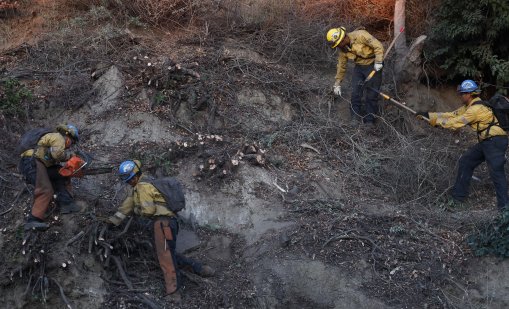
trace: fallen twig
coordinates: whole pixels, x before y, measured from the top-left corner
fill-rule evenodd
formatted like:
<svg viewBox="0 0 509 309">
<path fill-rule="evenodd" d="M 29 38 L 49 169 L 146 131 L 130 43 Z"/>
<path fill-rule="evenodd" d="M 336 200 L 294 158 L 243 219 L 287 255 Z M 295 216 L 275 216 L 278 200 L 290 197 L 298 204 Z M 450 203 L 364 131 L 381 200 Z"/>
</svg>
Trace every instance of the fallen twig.
<svg viewBox="0 0 509 309">
<path fill-rule="evenodd" d="M 67 307 L 67 308 L 71 309 L 73 308 L 66 296 L 61 285 L 54 279 L 52 278 L 48 278 L 50 279 L 58 286 L 62 300 L 63 300 Z"/>
<path fill-rule="evenodd" d="M 318 154 L 320 154 L 320 151 L 314 147 L 306 143 L 302 143 L 300 146 L 304 148 L 306 148 L 314 151 Z"/>
<path fill-rule="evenodd" d="M 278 185 L 276 181 L 275 182 L 274 180 L 273 185 L 282 192 L 285 193 L 287 193 L 287 190 L 284 189 Z"/>
<path fill-rule="evenodd" d="M 95 241 L 95 237 L 97 233 L 97 229 L 98 225 L 96 223 L 92 228 L 89 236 L 88 253 L 90 254 L 92 253 L 92 249 Z"/>
<path fill-rule="evenodd" d="M 129 219 L 129 220 L 123 230 L 123 231 L 116 235 L 114 238 L 111 242 L 113 242 L 122 236 L 126 233 L 127 233 L 128 230 L 132 222 L 133 218 L 132 215 Z"/>
<path fill-rule="evenodd" d="M 78 240 L 86 233 L 84 231 L 80 231 L 78 234 L 73 237 L 68 241 L 65 243 L 65 247 L 66 247 Z"/>
<path fill-rule="evenodd" d="M 124 269 L 123 268 L 122 263 L 119 257 L 117 256 L 111 256 L 111 259 L 113 259 L 122 279 L 126 285 L 129 289 L 133 289 L 134 288 L 132 283 L 127 276 Z"/>
<path fill-rule="evenodd" d="M 117 256 L 110 256 L 113 260 L 115 263 L 122 279 L 130 291 L 135 290 L 132 283 L 127 276 L 126 272 L 123 268 L 122 263 L 119 257 Z M 160 307 L 156 304 L 150 298 L 145 295 L 141 294 L 137 294 L 137 295 L 140 299 L 138 300 L 140 301 L 148 306 L 153 309 L 160 309 Z"/>
<path fill-rule="evenodd" d="M 10 212 L 14 209 L 14 205 L 12 206 L 8 209 L 5 211 L 1 213 L 0 212 L 0 216 L 2 216 Z"/>
<path fill-rule="evenodd" d="M 108 225 L 104 225 L 101 229 L 100 234 L 99 232 L 98 240 L 102 241 L 106 240 L 104 238 L 104 235 L 107 229 L 108 229 Z"/>
</svg>

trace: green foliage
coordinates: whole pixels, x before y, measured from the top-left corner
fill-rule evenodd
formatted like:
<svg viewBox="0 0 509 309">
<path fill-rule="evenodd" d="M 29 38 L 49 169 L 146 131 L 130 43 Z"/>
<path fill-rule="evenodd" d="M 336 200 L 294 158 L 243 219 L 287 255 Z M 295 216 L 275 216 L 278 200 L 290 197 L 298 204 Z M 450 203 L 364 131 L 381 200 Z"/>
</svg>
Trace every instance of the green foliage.
<svg viewBox="0 0 509 309">
<path fill-rule="evenodd" d="M 142 163 L 142 169 L 150 169 L 154 170 L 160 168 L 164 175 L 171 176 L 176 174 L 176 170 L 174 164 L 174 155 L 169 148 L 169 146 L 159 145 L 153 145 L 150 147 L 134 147 L 132 151 L 128 157 L 140 159 Z"/>
<path fill-rule="evenodd" d="M 23 85 L 19 81 L 15 79 L 8 79 L 0 82 L 0 112 L 7 116 L 18 116 L 22 115 L 24 111 L 23 104 L 26 100 L 30 100 L 32 97 L 32 93 Z"/>
<path fill-rule="evenodd" d="M 496 219 L 490 224 L 484 225 L 478 233 L 471 235 L 467 238 L 467 242 L 476 256 L 493 255 L 504 257 L 509 257 L 509 211 L 505 211 L 500 217 Z"/>
<path fill-rule="evenodd" d="M 505 0 L 482 0 L 478 1 L 468 0 L 443 0 L 442 4 L 435 17 L 435 24 L 431 31 L 430 40 L 431 44 L 427 49 L 427 53 L 433 59 L 439 63 L 442 68 L 447 70 L 448 78 L 471 78 L 501 85 L 509 82 L 509 42 L 506 38 L 506 34 L 509 29 L 509 2 Z"/>
<path fill-rule="evenodd" d="M 155 106 L 162 105 L 166 102 L 168 101 L 168 99 L 164 92 L 160 91 L 158 91 L 155 96 L 153 105 Z"/>
</svg>

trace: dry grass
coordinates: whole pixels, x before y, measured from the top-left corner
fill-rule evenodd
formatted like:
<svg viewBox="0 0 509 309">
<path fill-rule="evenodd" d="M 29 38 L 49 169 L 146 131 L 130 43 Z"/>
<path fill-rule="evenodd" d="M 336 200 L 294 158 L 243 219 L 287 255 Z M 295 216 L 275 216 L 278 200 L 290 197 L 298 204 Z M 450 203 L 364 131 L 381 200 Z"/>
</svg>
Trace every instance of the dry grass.
<svg viewBox="0 0 509 309">
<path fill-rule="evenodd" d="M 285 29 L 294 25 L 291 20 L 298 19 L 301 23 L 339 26 L 344 25 L 354 27 L 364 26 L 383 40 L 391 38 L 392 32 L 387 30 L 392 26 L 394 7 L 394 0 L 318 0 L 314 1 L 296 0 L 209 0 L 205 1 L 189 0 L 164 0 L 160 1 L 150 0 L 117 1 L 111 0 L 101 1 L 65 0 L 68 5 L 76 9 L 85 10 L 101 5 L 132 18 L 138 18 L 146 23 L 165 27 L 186 26 L 190 21 L 198 24 L 209 23 L 218 23 L 232 29 L 238 27 L 265 29 Z M 407 32 L 410 36 L 415 37 L 426 32 L 431 22 L 432 13 L 437 7 L 440 0 L 424 1 L 408 0 L 406 5 L 407 21 Z"/>
</svg>

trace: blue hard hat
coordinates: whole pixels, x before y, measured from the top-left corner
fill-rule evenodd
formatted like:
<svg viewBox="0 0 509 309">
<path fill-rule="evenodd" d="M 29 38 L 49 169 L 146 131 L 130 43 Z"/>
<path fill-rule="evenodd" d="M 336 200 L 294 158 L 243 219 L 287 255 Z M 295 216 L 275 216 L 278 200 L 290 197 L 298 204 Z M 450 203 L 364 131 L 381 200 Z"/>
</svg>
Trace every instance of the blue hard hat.
<svg viewBox="0 0 509 309">
<path fill-rule="evenodd" d="M 457 92 L 462 93 L 476 93 L 476 94 L 480 93 L 480 90 L 477 84 L 472 80 L 465 80 L 458 86 L 457 91 Z"/>
<path fill-rule="evenodd" d="M 72 138 L 73 139 L 77 142 L 79 141 L 79 132 L 76 126 L 75 126 L 71 124 L 67 124 L 67 130 L 69 134 Z"/>
<path fill-rule="evenodd" d="M 123 162 L 122 162 L 119 167 L 119 176 L 121 180 L 127 183 L 128 182 L 139 172 L 141 171 L 140 169 L 140 165 L 135 162 L 132 160 L 128 160 Z"/>
</svg>

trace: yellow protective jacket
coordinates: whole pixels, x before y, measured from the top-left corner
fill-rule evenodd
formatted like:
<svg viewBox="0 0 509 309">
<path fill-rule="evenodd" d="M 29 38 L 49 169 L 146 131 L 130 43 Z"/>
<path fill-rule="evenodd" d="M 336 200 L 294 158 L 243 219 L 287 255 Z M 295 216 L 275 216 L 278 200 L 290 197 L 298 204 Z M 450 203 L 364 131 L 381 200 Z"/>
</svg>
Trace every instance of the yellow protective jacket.
<svg viewBox="0 0 509 309">
<path fill-rule="evenodd" d="M 490 108 L 484 105 L 479 103 L 482 99 L 478 98 L 474 98 L 467 106 L 463 106 L 453 112 L 435 113 L 429 113 L 430 120 L 430 124 L 434 126 L 437 125 L 449 129 L 455 130 L 468 125 L 477 132 L 478 138 L 481 141 L 494 136 L 505 136 L 506 132 L 500 127 L 494 123 L 498 123 L 498 121 Z"/>
<path fill-rule="evenodd" d="M 165 206 L 166 202 L 162 194 L 152 184 L 143 181 L 144 176 L 142 176 L 136 186 L 131 189 L 126 198 L 113 216 L 112 222 L 118 225 L 125 217 L 130 215 L 134 212 L 136 214 L 144 217 L 167 216 L 174 216 L 175 214 Z"/>
<path fill-rule="evenodd" d="M 335 78 L 337 82 L 341 82 L 344 78 L 348 59 L 352 60 L 359 65 L 369 65 L 375 62 L 382 62 L 384 50 L 383 46 L 378 40 L 365 30 L 357 30 L 346 34 L 350 39 L 350 45 L 339 51 L 336 77 Z"/>
<path fill-rule="evenodd" d="M 21 154 L 22 157 L 28 157 L 33 156 L 43 162 L 46 167 L 52 166 L 58 164 L 58 163 L 67 161 L 71 157 L 72 153 L 67 151 L 65 147 L 65 138 L 62 134 L 58 133 L 47 133 L 40 138 L 37 145 L 36 149 L 30 149 Z"/>
</svg>

